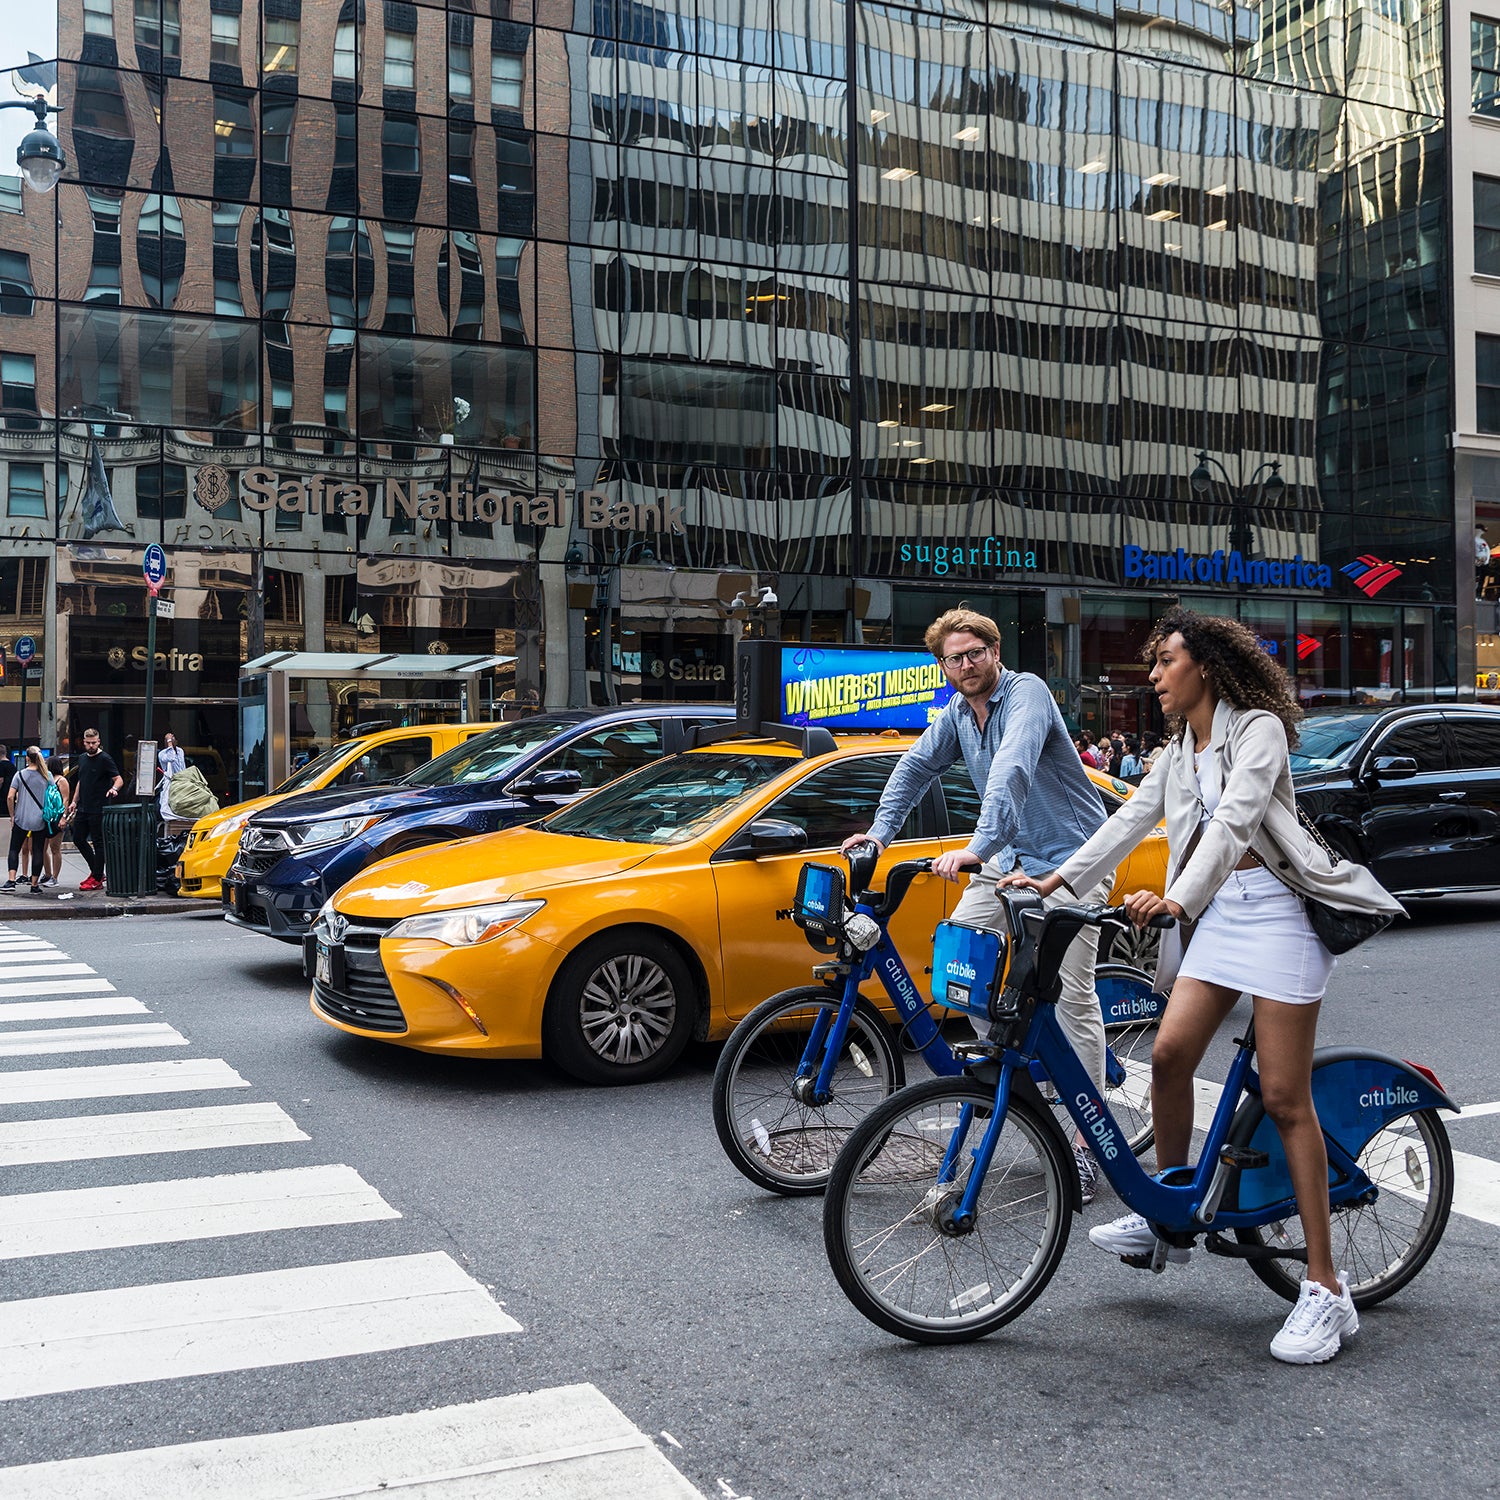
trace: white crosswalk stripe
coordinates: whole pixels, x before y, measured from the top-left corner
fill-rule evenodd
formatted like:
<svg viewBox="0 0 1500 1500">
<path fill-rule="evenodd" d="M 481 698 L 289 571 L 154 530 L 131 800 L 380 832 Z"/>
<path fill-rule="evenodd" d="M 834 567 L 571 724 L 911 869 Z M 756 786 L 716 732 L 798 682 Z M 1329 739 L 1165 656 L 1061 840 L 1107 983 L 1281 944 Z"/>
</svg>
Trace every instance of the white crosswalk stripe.
<svg viewBox="0 0 1500 1500">
<path fill-rule="evenodd" d="M 271 1270 L 0 1301 L 0 1402 L 274 1367 L 522 1333 L 521 1325 L 445 1252 L 399 1254 L 312 1265 L 299 1263 L 297 1231 L 402 1218 L 351 1166 L 319 1164 L 0 1196 L 0 1261 L 26 1258 L 45 1268 L 53 1257 L 273 1233 L 291 1264 Z M 699 1493 L 599 1390 L 581 1385 L 342 1424 L 0 1469 L 0 1494 L 11 1500 L 78 1494 L 104 1500 L 170 1495 L 175 1500 L 285 1500 L 412 1491 L 449 1500 L 482 1495 L 491 1500 L 703 1500 Z M 244 1146 L 299 1147 L 310 1138 L 278 1104 L 216 1104 L 0 1122 L 0 1168 L 166 1155 Z M 95 972 L 52 947 L 0 927 L 0 1058 L 133 1047 L 187 1046 L 189 1039 L 164 1022 L 38 1027 L 21 1023 L 151 1014 L 137 998 L 115 994 L 107 978 L 59 978 Z M 0 1068 L 0 1108 L 242 1089 L 251 1084 L 222 1059 L 189 1058 L 120 1064 Z"/>
<path fill-rule="evenodd" d="M 354 1497 L 411 1490 L 435 1500 L 483 1495 L 486 1500 L 532 1500 L 606 1494 L 637 1500 L 691 1500 L 699 1494 L 605 1396 L 591 1385 L 577 1385 L 375 1420 L 22 1467 L 3 1472 L 7 1500 L 54 1500 L 63 1495 L 89 1496 L 91 1500 L 138 1500 L 144 1496 L 170 1496 L 174 1500 L 281 1500 L 289 1495 Z"/>
<path fill-rule="evenodd" d="M 0 1197 L 0 1260 L 138 1245 L 181 1242 L 318 1225 L 342 1224 L 401 1217 L 351 1167 L 332 1165 Z"/>
<path fill-rule="evenodd" d="M 241 1104 L 37 1120 L 0 1124 L 0 1167 L 301 1141 L 310 1139 L 280 1107 L 273 1103 Z"/>
<path fill-rule="evenodd" d="M 249 1087 L 249 1083 L 221 1059 L 192 1059 L 101 1065 L 79 1067 L 34 1069 L 0 1072 L 0 1106 L 100 1098 L 113 1098 Z"/>
<path fill-rule="evenodd" d="M 0 1032 L 0 1057 L 189 1045 L 187 1039 L 166 1023 L 143 1023 L 122 1025 Z"/>
</svg>

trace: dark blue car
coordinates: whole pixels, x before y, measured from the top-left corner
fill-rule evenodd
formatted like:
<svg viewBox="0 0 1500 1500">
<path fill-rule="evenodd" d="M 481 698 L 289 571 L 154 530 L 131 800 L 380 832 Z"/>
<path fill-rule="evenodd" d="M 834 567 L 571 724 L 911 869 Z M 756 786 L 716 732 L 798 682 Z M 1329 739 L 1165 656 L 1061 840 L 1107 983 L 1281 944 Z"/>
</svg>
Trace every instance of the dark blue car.
<svg viewBox="0 0 1500 1500">
<path fill-rule="evenodd" d="M 222 883 L 223 914 L 230 922 L 287 942 L 301 943 L 325 900 L 368 865 L 386 857 L 443 841 L 488 833 L 542 817 L 564 803 L 682 746 L 688 728 L 733 718 L 730 705 L 640 704 L 600 712 L 562 711 L 538 715 L 479 735 L 385 786 L 317 792 L 289 799 L 248 820 L 234 862 Z"/>
</svg>

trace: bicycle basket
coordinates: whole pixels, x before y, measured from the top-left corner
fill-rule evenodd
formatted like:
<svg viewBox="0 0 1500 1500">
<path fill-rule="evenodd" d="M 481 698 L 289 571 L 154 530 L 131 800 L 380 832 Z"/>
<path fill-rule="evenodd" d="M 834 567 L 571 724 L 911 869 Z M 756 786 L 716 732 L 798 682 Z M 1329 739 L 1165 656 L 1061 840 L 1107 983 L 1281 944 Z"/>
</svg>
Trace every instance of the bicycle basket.
<svg viewBox="0 0 1500 1500">
<path fill-rule="evenodd" d="M 836 937 L 842 932 L 846 913 L 844 873 L 840 868 L 808 862 L 800 871 L 792 912 L 793 920 L 805 933 L 825 937 Z"/>
<path fill-rule="evenodd" d="M 935 932 L 932 967 L 932 990 L 935 1003 L 989 1021 L 990 1001 L 1004 977 L 1006 943 L 1002 934 L 944 920 Z"/>
</svg>

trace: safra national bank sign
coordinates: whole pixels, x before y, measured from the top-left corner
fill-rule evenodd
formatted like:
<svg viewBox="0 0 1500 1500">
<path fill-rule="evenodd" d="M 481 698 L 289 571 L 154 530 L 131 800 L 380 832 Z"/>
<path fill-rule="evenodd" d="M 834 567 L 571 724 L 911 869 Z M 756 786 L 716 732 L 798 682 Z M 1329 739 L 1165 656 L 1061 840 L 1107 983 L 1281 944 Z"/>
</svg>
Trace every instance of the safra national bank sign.
<svg viewBox="0 0 1500 1500">
<path fill-rule="evenodd" d="M 653 502 L 632 502 L 594 489 L 576 494 L 576 512 L 565 490 L 528 496 L 479 488 L 455 477 L 446 487 L 436 487 L 423 480 L 386 478 L 366 485 L 332 474 L 284 475 L 263 466 L 242 470 L 238 483 L 238 499 L 244 511 L 315 515 L 368 516 L 377 512 L 389 519 L 440 520 L 567 528 L 575 521 L 582 529 L 684 534 L 683 507 L 670 504 L 664 496 Z M 220 465 L 204 465 L 197 472 L 194 498 L 211 514 L 229 499 L 231 478 Z"/>
</svg>

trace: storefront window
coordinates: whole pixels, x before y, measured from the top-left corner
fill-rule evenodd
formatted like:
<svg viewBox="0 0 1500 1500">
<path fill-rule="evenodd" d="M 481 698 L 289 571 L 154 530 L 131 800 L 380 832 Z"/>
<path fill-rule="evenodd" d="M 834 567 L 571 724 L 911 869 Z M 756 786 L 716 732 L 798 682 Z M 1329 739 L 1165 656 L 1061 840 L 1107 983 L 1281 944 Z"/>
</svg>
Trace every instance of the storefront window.
<svg viewBox="0 0 1500 1500">
<path fill-rule="evenodd" d="M 1299 603 L 1296 608 L 1297 689 L 1303 708 L 1342 704 L 1346 699 L 1345 659 L 1347 634 L 1346 611 L 1344 607 L 1330 604 Z"/>
<path fill-rule="evenodd" d="M 1263 649 L 1290 675 L 1296 674 L 1297 666 L 1294 624 L 1294 606 L 1289 602 L 1280 602 L 1256 598 L 1241 600 L 1239 608 L 1239 618 L 1244 625 L 1255 633 Z"/>
<path fill-rule="evenodd" d="M 1349 684 L 1352 702 L 1391 702 L 1399 698 L 1403 683 L 1403 662 L 1402 613 L 1399 609 L 1374 606 L 1352 606 L 1350 612 L 1349 647 Z"/>
</svg>

